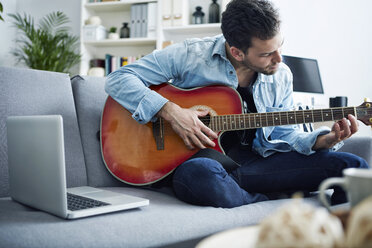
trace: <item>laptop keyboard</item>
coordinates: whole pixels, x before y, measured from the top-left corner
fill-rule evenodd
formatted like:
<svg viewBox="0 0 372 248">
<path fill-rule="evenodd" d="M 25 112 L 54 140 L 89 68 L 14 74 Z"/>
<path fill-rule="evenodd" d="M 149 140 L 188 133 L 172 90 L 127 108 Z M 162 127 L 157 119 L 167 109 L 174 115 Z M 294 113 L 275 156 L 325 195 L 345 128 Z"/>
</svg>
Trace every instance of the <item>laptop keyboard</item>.
<svg viewBox="0 0 372 248">
<path fill-rule="evenodd" d="M 99 207 L 103 206 L 110 205 L 110 204 L 100 201 L 92 199 L 77 195 L 69 193 L 67 193 L 68 210 L 73 211 L 79 210 L 92 208 Z"/>
</svg>

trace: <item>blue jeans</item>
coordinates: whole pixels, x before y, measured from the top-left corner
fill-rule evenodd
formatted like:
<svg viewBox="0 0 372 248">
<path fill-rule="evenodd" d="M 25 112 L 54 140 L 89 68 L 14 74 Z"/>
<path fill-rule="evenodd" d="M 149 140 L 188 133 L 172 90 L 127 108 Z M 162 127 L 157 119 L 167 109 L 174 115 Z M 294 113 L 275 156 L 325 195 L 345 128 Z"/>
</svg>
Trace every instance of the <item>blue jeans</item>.
<svg viewBox="0 0 372 248">
<path fill-rule="evenodd" d="M 352 154 L 343 152 L 334 152 L 326 150 L 322 150 L 308 156 L 300 154 L 296 152 L 276 153 L 266 158 L 260 156 L 251 151 L 235 149 L 229 156 L 242 166 L 228 173 L 219 162 L 208 158 L 197 158 L 191 159 L 183 163 L 175 171 L 173 177 L 173 187 L 177 197 L 182 200 L 191 204 L 218 207 L 230 208 L 261 201 L 269 200 L 282 193 L 287 193 L 300 191 L 305 192 L 310 192 L 317 191 L 320 184 L 324 179 L 331 177 L 342 177 L 342 170 L 346 168 L 370 168 L 364 159 Z M 331 199 L 333 204 L 346 202 L 345 192 L 340 188 L 336 187 Z"/>
</svg>

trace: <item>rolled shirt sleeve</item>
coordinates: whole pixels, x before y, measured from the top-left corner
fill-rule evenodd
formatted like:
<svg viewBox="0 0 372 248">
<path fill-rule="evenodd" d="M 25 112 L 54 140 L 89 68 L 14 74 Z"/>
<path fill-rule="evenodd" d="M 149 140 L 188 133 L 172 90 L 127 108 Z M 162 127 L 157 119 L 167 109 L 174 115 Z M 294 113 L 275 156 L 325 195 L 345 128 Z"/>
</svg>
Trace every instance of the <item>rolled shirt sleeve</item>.
<svg viewBox="0 0 372 248">
<path fill-rule="evenodd" d="M 138 122 L 142 124 L 155 120 L 157 112 L 161 109 L 168 100 L 148 87 L 152 85 L 158 85 L 167 82 L 176 77 L 179 68 L 176 67 L 181 63 L 174 63 L 176 54 L 177 55 L 177 59 L 182 61 L 184 56 L 187 56 L 187 49 L 183 43 L 179 43 L 161 50 L 157 50 L 134 63 L 120 68 L 108 75 L 105 86 L 105 91 L 114 99 L 125 108 L 132 113 L 132 117 Z"/>
</svg>

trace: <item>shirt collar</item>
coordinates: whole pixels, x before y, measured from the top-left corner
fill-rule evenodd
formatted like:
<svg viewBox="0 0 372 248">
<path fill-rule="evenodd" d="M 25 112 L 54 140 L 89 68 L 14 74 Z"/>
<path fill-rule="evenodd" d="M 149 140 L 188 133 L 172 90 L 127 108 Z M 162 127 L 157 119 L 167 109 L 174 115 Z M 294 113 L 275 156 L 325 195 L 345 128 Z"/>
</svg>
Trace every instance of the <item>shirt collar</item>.
<svg viewBox="0 0 372 248">
<path fill-rule="evenodd" d="M 214 47 L 212 51 L 212 56 L 217 55 L 219 55 L 224 58 L 227 59 L 226 52 L 225 43 L 226 41 L 223 35 L 221 34 L 216 36 L 216 42 Z"/>
</svg>

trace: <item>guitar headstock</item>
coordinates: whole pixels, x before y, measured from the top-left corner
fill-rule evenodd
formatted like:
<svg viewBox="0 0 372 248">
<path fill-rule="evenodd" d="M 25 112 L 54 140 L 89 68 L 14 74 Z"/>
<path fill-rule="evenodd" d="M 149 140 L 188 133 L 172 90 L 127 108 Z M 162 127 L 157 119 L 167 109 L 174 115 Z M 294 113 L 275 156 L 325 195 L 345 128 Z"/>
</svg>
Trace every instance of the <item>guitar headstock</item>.
<svg viewBox="0 0 372 248">
<path fill-rule="evenodd" d="M 356 108 L 357 115 L 357 119 L 364 123 L 366 125 L 372 125 L 372 102 L 368 101 L 365 101 L 364 103 L 357 107 Z"/>
</svg>

